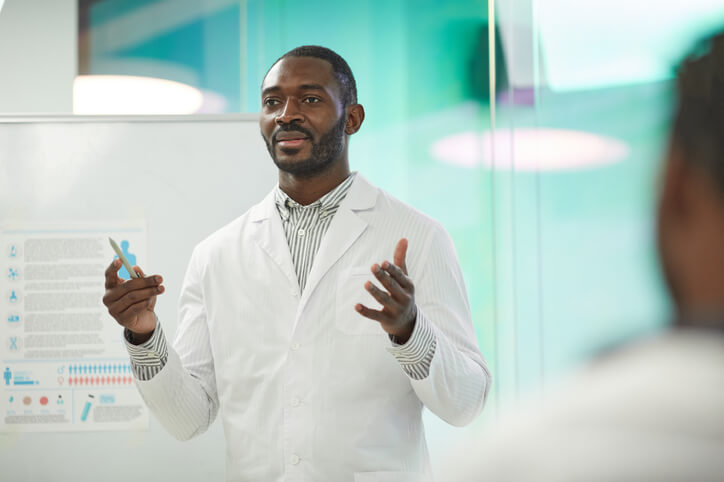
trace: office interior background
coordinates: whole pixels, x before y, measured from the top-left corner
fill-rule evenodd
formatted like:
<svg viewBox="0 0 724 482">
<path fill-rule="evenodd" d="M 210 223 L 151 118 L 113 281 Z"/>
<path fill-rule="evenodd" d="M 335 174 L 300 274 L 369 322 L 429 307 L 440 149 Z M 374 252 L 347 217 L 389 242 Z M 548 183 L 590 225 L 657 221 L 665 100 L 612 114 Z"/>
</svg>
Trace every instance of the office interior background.
<svg viewBox="0 0 724 482">
<path fill-rule="evenodd" d="M 586 0 L 390 0 L 297 2 L 282 0 L 5 0 L 0 16 L 0 115 L 65 114 L 90 115 L 230 115 L 260 111 L 260 84 L 269 66 L 288 49 L 305 44 L 325 45 L 337 51 L 350 63 L 367 116 L 362 130 L 351 139 L 351 166 L 386 190 L 440 221 L 453 237 L 465 277 L 479 344 L 495 380 L 485 412 L 475 425 L 479 429 L 535 391 L 549 385 L 613 345 L 661 330 L 670 322 L 669 306 L 658 269 L 654 232 L 656 182 L 670 121 L 673 68 L 696 39 L 724 23 L 724 4 L 719 0 L 662 1 Z M 454 430 L 428 416 L 428 440 L 432 451 L 441 451 Z"/>
</svg>

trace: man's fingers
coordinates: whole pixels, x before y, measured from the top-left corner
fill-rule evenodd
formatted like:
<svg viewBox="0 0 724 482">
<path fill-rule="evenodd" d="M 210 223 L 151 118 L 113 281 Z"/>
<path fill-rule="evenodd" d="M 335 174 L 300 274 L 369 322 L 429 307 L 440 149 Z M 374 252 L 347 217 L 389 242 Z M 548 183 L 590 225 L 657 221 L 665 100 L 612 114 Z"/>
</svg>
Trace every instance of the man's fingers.
<svg viewBox="0 0 724 482">
<path fill-rule="evenodd" d="M 122 263 L 117 259 L 111 263 L 105 271 L 105 288 L 110 289 L 118 285 L 121 281 L 117 275 Z"/>
<path fill-rule="evenodd" d="M 359 303 L 355 305 L 355 310 L 363 316 L 381 323 L 386 323 L 388 320 L 387 316 L 381 311 L 371 309 Z"/>
<path fill-rule="evenodd" d="M 395 265 L 401 268 L 405 275 L 407 275 L 406 260 L 406 254 L 408 246 L 408 241 L 405 237 L 399 240 L 399 241 L 395 249 L 393 257 L 393 261 Z"/>
<path fill-rule="evenodd" d="M 412 282 L 403 270 L 399 267 L 386 261 L 382 263 L 382 269 L 389 274 L 389 276 L 397 282 L 401 288 L 410 292 L 415 288 Z"/>
<path fill-rule="evenodd" d="M 383 269 L 378 265 L 376 264 L 372 266 L 372 271 L 375 276 L 390 293 L 391 293 L 392 297 L 402 302 L 408 295 L 396 280 L 391 277 L 389 272 Z"/>
<path fill-rule="evenodd" d="M 156 286 L 132 291 L 126 294 L 121 298 L 116 301 L 109 306 L 109 311 L 114 318 L 119 319 L 126 319 L 131 307 L 141 304 L 145 307 L 150 300 L 157 295 L 162 294 L 166 289 L 162 286 Z M 132 310 L 130 313 L 136 314 Z"/>
<path fill-rule="evenodd" d="M 380 289 L 371 282 L 367 281 L 364 286 L 367 291 L 382 305 L 389 308 L 393 309 L 397 309 L 399 305 L 390 295 L 390 294 Z"/>
<path fill-rule="evenodd" d="M 127 280 L 121 283 L 113 285 L 108 289 L 108 282 L 106 285 L 106 292 L 103 298 L 103 301 L 105 305 L 110 307 L 110 305 L 120 300 L 125 296 L 136 291 L 155 288 L 160 286 L 164 279 L 159 275 L 153 275 L 155 276 L 144 277 L 136 279 Z"/>
</svg>

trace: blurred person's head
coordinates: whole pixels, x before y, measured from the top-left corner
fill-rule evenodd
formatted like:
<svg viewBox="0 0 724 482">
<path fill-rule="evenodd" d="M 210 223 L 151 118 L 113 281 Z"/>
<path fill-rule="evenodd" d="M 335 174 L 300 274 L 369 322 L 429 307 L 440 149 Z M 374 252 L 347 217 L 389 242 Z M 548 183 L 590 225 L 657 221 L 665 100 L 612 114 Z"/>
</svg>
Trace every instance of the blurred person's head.
<svg viewBox="0 0 724 482">
<path fill-rule="evenodd" d="M 658 241 L 663 270 L 679 315 L 683 317 L 704 317 L 724 313 L 724 32 L 701 42 L 692 54 L 683 61 L 677 73 L 677 105 L 664 172 L 658 214 Z"/>
</svg>

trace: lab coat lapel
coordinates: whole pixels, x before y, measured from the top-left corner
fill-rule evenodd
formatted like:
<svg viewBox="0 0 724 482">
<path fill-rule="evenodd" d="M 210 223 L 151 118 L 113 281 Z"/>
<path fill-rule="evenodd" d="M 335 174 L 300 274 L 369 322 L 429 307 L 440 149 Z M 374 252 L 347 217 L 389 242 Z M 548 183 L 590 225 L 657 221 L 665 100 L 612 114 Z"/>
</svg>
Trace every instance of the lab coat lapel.
<svg viewBox="0 0 724 482">
<path fill-rule="evenodd" d="M 274 193 L 272 190 L 263 201 L 252 208 L 251 215 L 251 225 L 252 229 L 251 236 L 286 276 L 289 280 L 292 286 L 299 290 L 299 285 L 291 256 L 290 250 L 287 242 L 281 220 L 274 201 Z"/>
<path fill-rule="evenodd" d="M 377 189 L 358 173 L 350 189 L 331 222 L 313 262 L 301 300 L 299 309 L 300 314 L 309 299 L 327 272 L 355 242 L 365 230 L 369 224 L 357 212 L 373 208 L 377 197 Z"/>
</svg>

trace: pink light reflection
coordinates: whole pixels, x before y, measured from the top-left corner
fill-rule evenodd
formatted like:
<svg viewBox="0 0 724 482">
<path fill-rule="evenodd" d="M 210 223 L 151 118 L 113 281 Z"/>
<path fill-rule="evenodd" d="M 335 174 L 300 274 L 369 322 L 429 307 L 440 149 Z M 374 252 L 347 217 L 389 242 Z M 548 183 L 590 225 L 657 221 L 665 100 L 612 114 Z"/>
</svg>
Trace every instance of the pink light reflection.
<svg viewBox="0 0 724 482">
<path fill-rule="evenodd" d="M 516 171 L 550 171 L 583 169 L 613 164 L 626 159 L 630 153 L 628 145 L 616 139 L 586 132 L 560 129 L 551 129 L 522 128 L 518 129 L 499 129 L 482 133 L 468 132 L 452 135 L 437 141 L 431 147 L 431 153 L 434 158 L 445 163 L 463 167 L 484 166 L 497 169 L 509 169 L 513 166 Z"/>
</svg>

